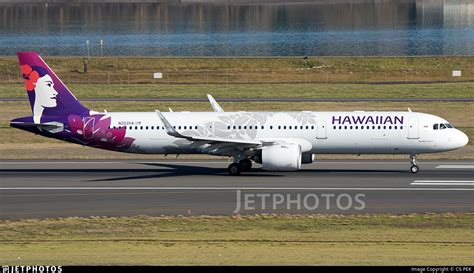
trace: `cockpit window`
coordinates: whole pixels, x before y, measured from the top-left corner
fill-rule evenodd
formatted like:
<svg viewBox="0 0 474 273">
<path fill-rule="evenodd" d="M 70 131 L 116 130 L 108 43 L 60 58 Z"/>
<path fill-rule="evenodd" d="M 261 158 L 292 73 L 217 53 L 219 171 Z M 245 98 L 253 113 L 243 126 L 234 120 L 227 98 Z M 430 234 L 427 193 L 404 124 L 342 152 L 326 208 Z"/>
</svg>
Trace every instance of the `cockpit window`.
<svg viewBox="0 0 474 273">
<path fill-rule="evenodd" d="M 448 123 L 444 124 L 440 123 L 442 124 L 434 124 L 433 126 L 433 130 L 438 130 L 438 129 L 440 130 L 450 128 L 455 128 L 450 124 Z"/>
</svg>

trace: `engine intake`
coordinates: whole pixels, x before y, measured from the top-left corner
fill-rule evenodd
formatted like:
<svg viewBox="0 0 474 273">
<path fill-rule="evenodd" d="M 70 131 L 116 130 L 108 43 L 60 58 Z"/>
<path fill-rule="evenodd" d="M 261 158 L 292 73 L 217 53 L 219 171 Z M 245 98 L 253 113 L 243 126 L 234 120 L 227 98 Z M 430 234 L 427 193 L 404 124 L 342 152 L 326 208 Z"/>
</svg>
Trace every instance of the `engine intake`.
<svg viewBox="0 0 474 273">
<path fill-rule="evenodd" d="M 298 144 L 289 143 L 287 144 L 278 144 L 263 148 L 262 151 L 262 159 L 263 169 L 275 171 L 293 171 L 301 169 L 301 146 Z"/>
</svg>

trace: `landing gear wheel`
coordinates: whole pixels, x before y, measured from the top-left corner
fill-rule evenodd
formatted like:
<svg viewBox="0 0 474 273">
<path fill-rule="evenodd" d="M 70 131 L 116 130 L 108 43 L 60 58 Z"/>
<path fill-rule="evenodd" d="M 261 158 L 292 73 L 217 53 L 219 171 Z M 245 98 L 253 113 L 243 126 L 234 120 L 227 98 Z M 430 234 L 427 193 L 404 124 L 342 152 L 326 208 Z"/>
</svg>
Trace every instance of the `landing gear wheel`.
<svg viewBox="0 0 474 273">
<path fill-rule="evenodd" d="M 411 173 L 417 173 L 419 170 L 419 168 L 417 164 L 416 163 L 416 156 L 417 155 L 414 154 L 410 155 L 411 166 L 410 169 Z"/>
<path fill-rule="evenodd" d="M 241 160 L 239 163 L 241 171 L 248 171 L 252 168 L 252 164 L 251 160 L 247 159 L 243 159 L 245 160 Z"/>
<path fill-rule="evenodd" d="M 236 163 L 233 163 L 228 166 L 228 173 L 231 175 L 235 176 L 240 175 L 241 171 L 241 169 L 240 164 Z"/>
</svg>

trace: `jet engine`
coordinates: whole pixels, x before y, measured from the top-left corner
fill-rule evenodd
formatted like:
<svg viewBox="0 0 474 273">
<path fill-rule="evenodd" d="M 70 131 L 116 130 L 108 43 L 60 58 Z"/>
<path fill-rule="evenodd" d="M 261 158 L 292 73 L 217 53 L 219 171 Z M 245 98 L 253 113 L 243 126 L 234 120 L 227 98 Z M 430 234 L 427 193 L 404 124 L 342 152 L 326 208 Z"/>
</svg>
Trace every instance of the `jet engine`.
<svg viewBox="0 0 474 273">
<path fill-rule="evenodd" d="M 263 169 L 275 171 L 293 171 L 297 170 L 301 168 L 301 154 L 302 156 L 301 147 L 299 144 L 289 143 L 282 144 L 277 144 L 270 146 L 262 148 L 262 159 Z"/>
</svg>

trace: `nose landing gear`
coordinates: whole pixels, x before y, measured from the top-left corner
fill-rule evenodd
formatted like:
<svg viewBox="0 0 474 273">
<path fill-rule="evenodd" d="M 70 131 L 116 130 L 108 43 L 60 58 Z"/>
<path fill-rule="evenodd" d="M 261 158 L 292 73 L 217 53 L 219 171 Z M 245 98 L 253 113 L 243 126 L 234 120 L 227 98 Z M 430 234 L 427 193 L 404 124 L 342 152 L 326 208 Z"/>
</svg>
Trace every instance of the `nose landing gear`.
<svg viewBox="0 0 474 273">
<path fill-rule="evenodd" d="M 411 164 L 410 171 L 413 173 L 417 173 L 419 170 L 419 168 L 417 164 L 416 163 L 416 155 L 410 155 Z"/>
</svg>

